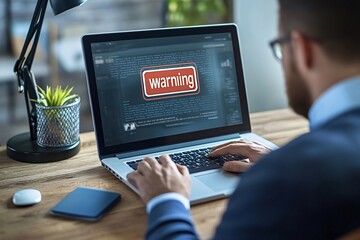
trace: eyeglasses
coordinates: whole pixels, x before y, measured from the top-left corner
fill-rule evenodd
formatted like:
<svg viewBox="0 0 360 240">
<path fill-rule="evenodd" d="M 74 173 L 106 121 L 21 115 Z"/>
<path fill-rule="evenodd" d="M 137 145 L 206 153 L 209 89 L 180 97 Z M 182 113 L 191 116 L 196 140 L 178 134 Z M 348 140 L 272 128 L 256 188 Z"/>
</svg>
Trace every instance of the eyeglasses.
<svg viewBox="0 0 360 240">
<path fill-rule="evenodd" d="M 270 46 L 274 55 L 277 60 L 281 61 L 283 56 L 282 52 L 282 48 L 281 44 L 291 40 L 291 34 L 289 33 L 275 39 L 269 43 Z"/>
</svg>

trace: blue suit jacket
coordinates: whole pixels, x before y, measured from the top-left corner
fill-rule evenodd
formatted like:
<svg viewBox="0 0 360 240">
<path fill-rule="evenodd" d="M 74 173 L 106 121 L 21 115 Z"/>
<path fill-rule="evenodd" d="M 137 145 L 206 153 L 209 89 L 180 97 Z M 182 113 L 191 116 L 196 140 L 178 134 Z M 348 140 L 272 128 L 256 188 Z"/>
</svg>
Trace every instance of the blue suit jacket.
<svg viewBox="0 0 360 240">
<path fill-rule="evenodd" d="M 334 239 L 360 226 L 360 109 L 339 116 L 316 130 L 302 136 L 260 160 L 248 171 L 243 175 L 239 185 L 231 197 L 221 222 L 216 231 L 214 239 L 257 239 L 293 239 Z M 175 201 L 167 201 L 156 206 L 149 216 L 149 228 L 147 234 L 147 239 L 198 239 L 189 213 L 181 204 Z"/>
</svg>

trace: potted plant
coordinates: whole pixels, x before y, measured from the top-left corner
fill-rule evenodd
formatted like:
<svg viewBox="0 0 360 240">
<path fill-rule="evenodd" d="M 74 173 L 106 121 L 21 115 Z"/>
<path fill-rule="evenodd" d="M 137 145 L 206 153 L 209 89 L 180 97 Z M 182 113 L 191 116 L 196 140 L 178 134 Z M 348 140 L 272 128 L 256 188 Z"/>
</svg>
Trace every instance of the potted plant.
<svg viewBox="0 0 360 240">
<path fill-rule="evenodd" d="M 79 121 L 80 97 L 76 94 L 71 94 L 73 87 L 69 88 L 68 86 L 64 88 L 60 86 L 53 88 L 49 86 L 44 90 L 38 86 L 38 99 L 34 100 L 36 108 L 37 122 L 37 145 L 45 147 L 60 147 L 69 146 L 79 141 Z"/>
</svg>

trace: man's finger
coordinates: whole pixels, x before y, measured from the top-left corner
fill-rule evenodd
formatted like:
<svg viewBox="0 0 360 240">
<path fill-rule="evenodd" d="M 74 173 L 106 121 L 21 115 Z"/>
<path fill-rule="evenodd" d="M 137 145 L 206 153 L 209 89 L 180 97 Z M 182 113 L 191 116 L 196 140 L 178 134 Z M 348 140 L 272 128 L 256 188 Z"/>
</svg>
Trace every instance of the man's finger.
<svg viewBox="0 0 360 240">
<path fill-rule="evenodd" d="M 246 171 L 252 164 L 252 163 L 237 161 L 230 161 L 225 163 L 224 162 L 223 169 L 226 171 L 231 172 L 235 172 L 237 173 Z"/>
<path fill-rule="evenodd" d="M 183 165 L 176 164 L 176 166 L 178 170 L 181 174 L 181 175 L 186 176 L 190 175 L 189 174 L 189 171 L 187 167 L 185 166 L 181 166 Z"/>
<path fill-rule="evenodd" d="M 143 175 L 147 175 L 151 170 L 152 169 L 150 165 L 147 161 L 142 161 L 138 163 L 137 171 Z"/>
<path fill-rule="evenodd" d="M 238 156 L 248 156 L 248 148 L 246 143 L 232 143 L 232 144 L 225 146 L 221 148 L 216 149 L 208 154 L 209 157 L 216 157 L 223 156 L 227 154 L 230 154 Z"/>
<path fill-rule="evenodd" d="M 158 158 L 160 159 L 158 160 L 160 164 L 164 167 L 170 166 L 176 168 L 175 164 L 171 159 L 169 156 L 170 155 L 162 155 Z"/>
<path fill-rule="evenodd" d="M 216 149 L 212 149 L 214 150 L 212 151 L 206 155 L 209 157 L 215 157 L 222 156 L 228 154 L 228 147 L 226 146 Z"/>
<path fill-rule="evenodd" d="M 137 171 L 133 171 L 135 172 L 132 172 L 128 174 L 127 173 L 127 178 L 130 183 L 137 188 L 139 188 L 136 186 L 138 186 L 137 182 L 142 178 L 144 177 Z"/>
<path fill-rule="evenodd" d="M 272 151 L 272 149 L 265 145 L 259 142 L 255 141 L 253 143 L 257 145 L 261 146 L 271 151 Z"/>
<path fill-rule="evenodd" d="M 159 167 L 159 163 L 155 158 L 151 157 L 146 157 L 142 160 L 146 162 L 147 162 L 152 169 L 157 169 L 155 168 Z"/>
<path fill-rule="evenodd" d="M 227 142 L 227 143 L 222 144 L 212 147 L 213 150 L 215 150 L 226 146 L 231 144 L 242 143 L 246 142 L 245 140 L 239 139 L 241 140 Z"/>
<path fill-rule="evenodd" d="M 228 142 L 215 146 L 212 147 L 212 150 L 214 150 L 225 147 L 225 146 L 236 143 L 236 141 L 232 141 Z"/>
</svg>

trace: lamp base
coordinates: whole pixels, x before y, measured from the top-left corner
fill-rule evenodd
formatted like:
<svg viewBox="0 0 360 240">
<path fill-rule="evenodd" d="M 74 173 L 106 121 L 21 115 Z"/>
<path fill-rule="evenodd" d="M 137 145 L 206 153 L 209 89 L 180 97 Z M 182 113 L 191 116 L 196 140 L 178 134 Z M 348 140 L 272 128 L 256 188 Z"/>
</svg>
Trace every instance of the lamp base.
<svg viewBox="0 0 360 240">
<path fill-rule="evenodd" d="M 8 140 L 7 145 L 7 153 L 8 157 L 18 161 L 30 163 L 42 163 L 53 162 L 63 160 L 71 157 L 77 154 L 80 150 L 80 140 L 72 145 L 64 147 L 41 147 L 37 145 L 36 140 L 31 140 L 30 133 L 23 133 L 13 137 Z"/>
</svg>

